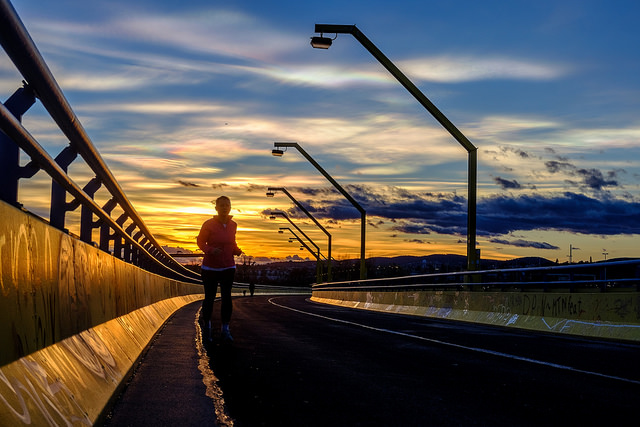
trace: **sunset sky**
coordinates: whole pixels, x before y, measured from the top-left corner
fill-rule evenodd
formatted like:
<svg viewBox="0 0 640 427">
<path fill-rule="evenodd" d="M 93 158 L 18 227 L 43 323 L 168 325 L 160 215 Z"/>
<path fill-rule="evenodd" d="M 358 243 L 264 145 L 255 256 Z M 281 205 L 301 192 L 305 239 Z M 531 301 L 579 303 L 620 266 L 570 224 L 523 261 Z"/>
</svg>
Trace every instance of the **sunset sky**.
<svg viewBox="0 0 640 427">
<path fill-rule="evenodd" d="M 326 236 L 282 193 L 267 199 L 266 187 L 285 187 L 332 233 L 335 259 L 359 257 L 360 215 L 298 151 L 290 148 L 281 159 L 271 156 L 274 141 L 296 141 L 368 211 L 366 257 L 444 253 L 466 254 L 467 152 L 433 118 L 351 35 L 339 35 L 328 51 L 310 48 L 315 23 L 356 24 L 478 148 L 478 245 L 483 258 L 506 259 L 530 255 L 567 262 L 571 245 L 573 261 L 640 256 L 640 32 L 637 28 L 640 5 L 636 0 L 468 1 L 279 1 L 41 0 L 13 0 L 13 4 L 89 136 L 137 211 L 162 244 L 196 251 L 195 238 L 202 223 L 215 212 L 211 201 L 223 194 L 232 198 L 232 213 L 238 224 L 238 243 L 246 254 L 260 260 L 311 256 L 276 230 L 289 225 L 284 219 L 270 220 L 267 212 L 283 209 L 326 253 Z M 24 115 L 23 124 L 54 157 L 68 143 L 39 103 Z M 48 217 L 49 184 L 43 173 L 21 184 L 19 199 L 29 210 Z M 0 94 L 3 102 L 20 86 L 22 78 L 2 50 L 0 54 Z M 82 187 L 92 176 L 79 158 L 69 171 Z"/>
</svg>

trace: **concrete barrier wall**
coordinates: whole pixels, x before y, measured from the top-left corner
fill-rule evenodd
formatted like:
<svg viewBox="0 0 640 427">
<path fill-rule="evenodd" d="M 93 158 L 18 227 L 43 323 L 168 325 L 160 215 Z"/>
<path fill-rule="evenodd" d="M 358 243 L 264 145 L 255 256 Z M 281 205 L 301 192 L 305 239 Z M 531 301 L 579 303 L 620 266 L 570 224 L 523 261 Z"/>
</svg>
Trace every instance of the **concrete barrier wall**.
<svg viewBox="0 0 640 427">
<path fill-rule="evenodd" d="M 387 292 L 357 291 L 314 291 L 312 299 L 314 301 L 362 309 L 480 323 L 508 327 L 514 327 L 547 332 L 625 340 L 640 341 L 640 292 L 580 293 L 544 292 L 481 292 L 459 291 L 409 291 Z"/>
<path fill-rule="evenodd" d="M 186 304 L 204 298 L 202 285 L 183 283 L 152 274 L 115 258 L 50 226 L 38 218 L 0 201 L 0 326 L 0 425 L 32 424 L 36 425 L 93 424 L 123 381 L 156 332 L 175 311 Z"/>
<path fill-rule="evenodd" d="M 0 326 L 0 366 L 4 365 L 94 326 L 166 298 L 203 292 L 203 286 L 183 283 L 152 274 L 115 258 L 50 226 L 41 220 L 5 203 L 0 202 Z"/>
<path fill-rule="evenodd" d="M 112 398 L 126 381 L 136 362 L 157 331 L 174 312 L 186 304 L 199 299 L 200 295 L 186 295 L 162 300 L 81 332 L 52 345 L 30 354 L 0 368 L 0 425 L 6 426 L 23 425 L 93 425 L 104 416 L 103 412 Z"/>
</svg>

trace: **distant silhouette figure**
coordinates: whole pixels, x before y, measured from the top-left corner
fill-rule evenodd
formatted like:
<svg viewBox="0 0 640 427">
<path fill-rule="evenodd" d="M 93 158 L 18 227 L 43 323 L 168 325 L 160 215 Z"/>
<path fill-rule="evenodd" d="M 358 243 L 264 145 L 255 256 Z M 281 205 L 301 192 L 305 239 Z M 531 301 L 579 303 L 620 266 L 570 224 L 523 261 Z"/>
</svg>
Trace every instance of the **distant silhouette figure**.
<svg viewBox="0 0 640 427">
<path fill-rule="evenodd" d="M 215 206 L 217 214 L 203 224 L 197 238 L 197 245 L 205 253 L 202 264 L 202 278 L 205 294 L 199 321 L 206 339 L 210 338 L 210 325 L 212 312 L 218 284 L 220 284 L 221 294 L 221 336 L 224 341 L 233 341 L 229 328 L 233 308 L 231 294 L 236 268 L 234 257 L 243 253 L 236 243 L 236 235 L 237 225 L 229 214 L 231 209 L 231 200 L 225 196 L 221 196 L 216 199 Z"/>
<path fill-rule="evenodd" d="M 249 286 L 250 294 L 252 296 L 254 295 L 255 289 L 255 284 L 251 282 Z"/>
</svg>

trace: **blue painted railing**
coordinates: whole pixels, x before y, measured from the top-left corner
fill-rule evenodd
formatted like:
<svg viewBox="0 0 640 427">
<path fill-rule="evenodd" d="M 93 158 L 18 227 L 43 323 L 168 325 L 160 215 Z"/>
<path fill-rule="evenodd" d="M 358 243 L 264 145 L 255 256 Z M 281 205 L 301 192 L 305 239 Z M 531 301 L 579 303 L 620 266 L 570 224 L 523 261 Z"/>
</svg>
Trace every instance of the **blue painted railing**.
<svg viewBox="0 0 640 427">
<path fill-rule="evenodd" d="M 98 245 L 102 250 L 151 272 L 186 282 L 199 282 L 199 276 L 176 261 L 161 247 L 130 202 L 93 144 L 71 107 L 15 10 L 8 0 L 0 0 L 0 43 L 24 80 L 22 85 L 0 107 L 0 198 L 11 205 L 22 207 L 18 191 L 20 179 L 29 179 L 42 169 L 52 178 L 49 224 L 66 232 L 65 225 L 66 213 L 81 208 L 79 238 L 83 241 Z M 21 118 L 36 101 L 40 101 L 70 143 L 54 159 L 22 125 Z M 66 172 L 69 166 L 79 155 L 96 176 L 83 185 L 74 181 Z M 100 206 L 94 199 L 98 191 L 108 191 L 107 202 Z M 20 149 L 32 160 L 22 167 L 19 163 Z M 99 243 L 93 243 L 93 233 L 99 228 Z M 116 218 L 112 217 L 113 212 L 122 212 Z M 73 200 L 67 203 L 67 195 L 72 196 Z"/>
</svg>

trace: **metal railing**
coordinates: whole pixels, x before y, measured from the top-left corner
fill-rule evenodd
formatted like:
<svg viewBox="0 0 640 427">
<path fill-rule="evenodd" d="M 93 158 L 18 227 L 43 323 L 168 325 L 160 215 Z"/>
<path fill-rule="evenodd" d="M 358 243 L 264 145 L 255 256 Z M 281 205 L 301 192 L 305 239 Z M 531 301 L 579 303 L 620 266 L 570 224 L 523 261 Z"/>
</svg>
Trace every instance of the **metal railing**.
<svg viewBox="0 0 640 427">
<path fill-rule="evenodd" d="M 569 292 L 586 291 L 594 291 L 603 292 L 617 290 L 631 290 L 640 291 L 640 259 L 625 260 L 578 264 L 556 265 L 552 266 L 486 270 L 446 272 L 387 278 L 326 283 L 313 285 L 313 290 L 353 290 L 364 291 L 368 290 L 389 291 L 428 289 L 429 290 L 473 290 L 480 291 L 499 290 L 504 291 L 541 290 L 545 291 L 564 290 Z"/>
<path fill-rule="evenodd" d="M 275 294 L 286 293 L 307 294 L 311 294 L 311 287 L 300 287 L 286 286 L 270 285 L 254 284 L 254 289 L 257 294 L 268 294 L 270 293 Z M 251 285 L 249 283 L 241 282 L 233 282 L 233 288 L 235 292 L 242 291 L 248 291 L 251 289 Z"/>
<path fill-rule="evenodd" d="M 30 178 L 40 170 L 45 171 L 52 179 L 49 224 L 65 232 L 65 214 L 81 206 L 79 239 L 92 244 L 93 230 L 99 228 L 99 246 L 101 250 L 111 253 L 116 257 L 154 273 L 189 282 L 200 282 L 199 275 L 181 265 L 161 247 L 130 202 L 96 149 L 68 102 L 15 10 L 8 0 L 0 0 L 0 43 L 8 56 L 24 79 L 23 84 L 0 108 L 0 183 L 2 200 L 13 205 L 22 206 L 18 201 L 18 180 Z M 54 159 L 21 124 L 21 117 L 38 99 L 70 142 Z M 67 169 L 79 154 L 96 176 L 81 187 L 67 173 Z M 95 193 L 103 186 L 111 196 L 105 204 L 100 207 L 94 200 Z M 32 159 L 26 166 L 19 166 L 19 148 Z M 116 220 L 110 216 L 117 206 L 123 212 Z M 67 193 L 74 198 L 70 203 L 66 201 Z"/>
</svg>

